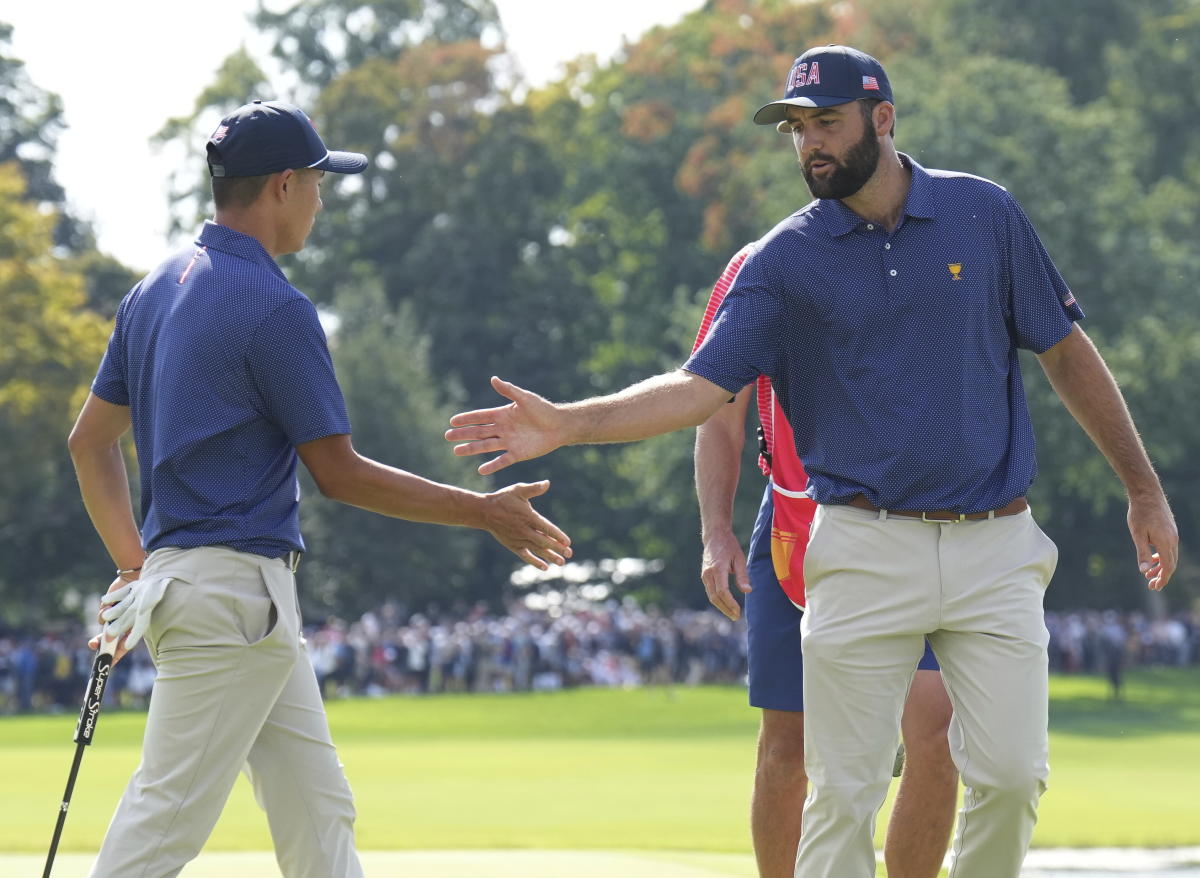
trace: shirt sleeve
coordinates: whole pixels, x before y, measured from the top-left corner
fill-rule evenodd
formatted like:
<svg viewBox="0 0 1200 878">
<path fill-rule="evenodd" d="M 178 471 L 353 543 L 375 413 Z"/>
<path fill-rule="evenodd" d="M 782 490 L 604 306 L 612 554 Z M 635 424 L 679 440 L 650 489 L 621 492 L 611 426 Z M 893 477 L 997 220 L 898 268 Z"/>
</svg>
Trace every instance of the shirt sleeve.
<svg viewBox="0 0 1200 878">
<path fill-rule="evenodd" d="M 782 308 L 780 287 L 768 275 L 759 252 L 752 252 L 746 258 L 718 309 L 706 336 L 682 368 L 708 380 L 734 393 L 761 375 L 776 377 L 780 360 L 779 335 Z"/>
<path fill-rule="evenodd" d="M 127 308 L 130 297 L 128 295 L 118 308 L 114 328 L 109 340 L 108 345 L 91 388 L 92 393 L 101 399 L 115 405 L 130 406 L 127 379 L 124 340 L 124 325 Z"/>
<path fill-rule="evenodd" d="M 692 349 L 693 354 L 701 344 L 709 332 L 716 314 L 734 282 L 746 258 L 752 250 L 751 245 L 747 245 L 732 257 L 713 287 L 696 337 Z"/>
<path fill-rule="evenodd" d="M 1013 326 L 1017 345 L 1040 354 L 1052 347 L 1070 333 L 1074 321 L 1083 319 L 1084 313 L 1051 259 L 1032 224 L 1015 199 L 1005 193 L 1006 219 L 1009 249 L 1009 279 Z"/>
<path fill-rule="evenodd" d="M 284 433 L 294 446 L 326 436 L 351 433 L 351 429 L 342 393 L 336 378 L 325 335 L 314 306 L 307 298 L 297 298 L 275 309 L 258 328 L 247 353 L 249 371 L 259 396 L 263 411 Z"/>
</svg>

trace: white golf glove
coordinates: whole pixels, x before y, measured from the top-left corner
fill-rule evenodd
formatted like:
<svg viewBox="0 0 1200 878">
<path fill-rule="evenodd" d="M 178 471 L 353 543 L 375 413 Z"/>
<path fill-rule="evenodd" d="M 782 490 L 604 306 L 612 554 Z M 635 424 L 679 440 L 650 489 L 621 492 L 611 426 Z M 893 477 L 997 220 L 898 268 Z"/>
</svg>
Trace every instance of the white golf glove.
<svg viewBox="0 0 1200 878">
<path fill-rule="evenodd" d="M 125 643 L 125 649 L 132 649 L 145 632 L 149 624 L 153 609 L 161 599 L 173 577 L 156 577 L 147 579 L 134 580 L 103 596 L 101 601 L 104 608 L 99 617 L 106 623 L 106 629 L 109 635 L 118 637 L 128 631 Z"/>
</svg>

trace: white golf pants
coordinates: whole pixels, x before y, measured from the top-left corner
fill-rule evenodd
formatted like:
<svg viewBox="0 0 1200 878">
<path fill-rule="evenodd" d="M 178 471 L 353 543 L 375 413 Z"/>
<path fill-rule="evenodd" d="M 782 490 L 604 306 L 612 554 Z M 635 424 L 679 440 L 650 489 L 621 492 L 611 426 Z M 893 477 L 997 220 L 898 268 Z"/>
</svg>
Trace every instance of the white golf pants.
<svg viewBox="0 0 1200 878">
<path fill-rule="evenodd" d="M 120 802 L 91 873 L 94 878 L 169 878 L 197 855 L 213 829 L 240 770 L 246 770 L 259 805 L 266 811 L 279 866 L 285 878 L 358 878 L 363 874 L 353 844 L 353 798 L 333 746 L 316 679 L 301 643 L 301 625 L 293 574 L 283 562 L 220 547 L 155 550 L 144 563 L 143 576 L 175 577 L 152 615 L 146 640 L 158 670 L 147 719 L 142 759 Z"/>
<path fill-rule="evenodd" d="M 953 850 L 952 878 L 1017 878 L 1036 820 L 1036 806 L 1048 779 L 1048 716 L 1047 641 L 1041 601 L 1057 562 L 1057 547 L 1038 527 L 1029 511 L 994 519 L 943 524 L 840 506 L 821 506 L 814 521 L 804 565 L 808 609 L 802 619 L 807 770 L 810 783 L 795 874 L 799 878 L 874 878 L 873 836 L 876 816 L 888 789 L 904 699 L 927 635 L 938 659 L 954 711 L 949 743 L 965 789 Z"/>
</svg>

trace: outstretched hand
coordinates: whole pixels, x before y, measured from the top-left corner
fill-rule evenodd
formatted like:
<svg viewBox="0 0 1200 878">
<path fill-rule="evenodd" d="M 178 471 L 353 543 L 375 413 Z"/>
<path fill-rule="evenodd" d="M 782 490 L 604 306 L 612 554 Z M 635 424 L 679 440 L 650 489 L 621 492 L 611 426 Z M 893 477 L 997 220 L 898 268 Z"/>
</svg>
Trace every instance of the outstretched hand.
<svg viewBox="0 0 1200 878">
<path fill-rule="evenodd" d="M 452 449 L 457 456 L 504 452 L 479 466 L 478 472 L 486 476 L 517 462 L 541 456 L 565 444 L 561 411 L 557 406 L 540 396 L 494 376 L 490 379 L 492 388 L 512 402 L 503 406 L 456 414 L 450 420 L 451 429 L 446 431 L 445 438 L 452 442 L 461 442 Z"/>
<path fill-rule="evenodd" d="M 537 483 L 517 483 L 486 495 L 483 526 L 497 541 L 524 561 L 541 570 L 548 570 L 550 563 L 562 566 L 572 554 L 569 537 L 548 519 L 538 513 L 531 505 L 530 499 L 545 493 L 549 488 L 550 482 L 545 480 Z"/>
</svg>

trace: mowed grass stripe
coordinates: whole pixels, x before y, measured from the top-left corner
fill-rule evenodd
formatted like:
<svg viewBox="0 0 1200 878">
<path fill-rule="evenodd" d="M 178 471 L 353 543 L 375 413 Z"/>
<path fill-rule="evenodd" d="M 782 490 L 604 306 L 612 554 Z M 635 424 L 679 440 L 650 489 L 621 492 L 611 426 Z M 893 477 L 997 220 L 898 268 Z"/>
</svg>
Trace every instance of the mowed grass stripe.
<svg viewBox="0 0 1200 878">
<path fill-rule="evenodd" d="M 578 689 L 549 693 L 440 695 L 432 698 L 405 697 L 363 698 L 330 701 L 327 706 L 336 742 L 380 740 L 389 742 L 454 738 L 497 739 L 588 736 L 597 737 L 681 738 L 742 735 L 757 728 L 757 712 L 748 708 L 745 692 L 739 687 L 673 687 L 623 690 Z M 76 716 L 0 717 L 0 743 L 11 745 L 45 743 L 48 735 L 69 740 Z M 145 719 L 140 712 L 106 711 L 100 719 L 103 739 L 108 744 L 139 743 Z"/>
<path fill-rule="evenodd" d="M 329 703 L 330 721 L 359 806 L 358 834 L 362 849 L 545 849 L 749 852 L 747 817 L 757 719 L 740 688 L 714 687 L 676 690 L 579 690 L 555 694 L 365 699 Z M 1127 705 L 1106 702 L 1102 681 L 1083 678 L 1055 679 L 1052 688 L 1052 777 L 1035 840 L 1038 846 L 1200 845 L 1200 812 L 1194 792 L 1200 788 L 1200 671 L 1140 673 L 1131 680 Z M 70 760 L 73 716 L 0 719 L 0 851 L 41 851 L 47 843 Z M 143 715 L 115 712 L 102 716 L 95 743 L 85 758 L 63 841 L 65 851 L 95 851 L 137 758 Z M 266 823 L 244 782 L 240 782 L 208 846 L 213 850 L 262 850 L 270 846 Z"/>
<path fill-rule="evenodd" d="M 735 854 L 659 854 L 644 852 L 576 851 L 466 851 L 392 852 L 362 851 L 360 855 L 365 873 L 374 878 L 557 878 L 568 875 L 574 878 L 752 878 L 758 874 L 751 856 Z M 280 874 L 270 853 L 226 853 L 205 851 L 185 870 L 189 878 L 262 878 Z M 0 855 L 0 875 L 40 875 L 42 860 L 32 855 Z M 92 857 L 68 854 L 56 861 L 55 878 L 84 878 L 88 873 Z"/>
</svg>

